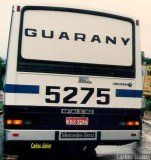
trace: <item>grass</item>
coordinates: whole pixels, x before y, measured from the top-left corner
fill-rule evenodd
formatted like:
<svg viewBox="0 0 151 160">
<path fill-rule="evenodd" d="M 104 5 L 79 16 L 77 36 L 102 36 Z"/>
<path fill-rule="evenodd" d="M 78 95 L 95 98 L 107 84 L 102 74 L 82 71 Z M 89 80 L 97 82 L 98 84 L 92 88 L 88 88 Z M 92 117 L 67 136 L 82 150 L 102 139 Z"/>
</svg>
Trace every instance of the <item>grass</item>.
<svg viewBox="0 0 151 160">
<path fill-rule="evenodd" d="M 3 110 L 3 103 L 4 102 L 0 101 L 0 111 Z"/>
<path fill-rule="evenodd" d="M 145 103 L 147 111 L 151 111 L 151 99 L 146 100 L 146 103 Z"/>
</svg>

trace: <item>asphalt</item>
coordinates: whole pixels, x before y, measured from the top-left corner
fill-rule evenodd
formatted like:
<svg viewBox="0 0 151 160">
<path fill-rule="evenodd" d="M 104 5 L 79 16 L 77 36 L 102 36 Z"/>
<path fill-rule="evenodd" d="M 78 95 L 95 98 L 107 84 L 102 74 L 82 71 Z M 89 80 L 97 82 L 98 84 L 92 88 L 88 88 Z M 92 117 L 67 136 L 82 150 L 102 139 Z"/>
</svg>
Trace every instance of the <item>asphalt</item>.
<svg viewBox="0 0 151 160">
<path fill-rule="evenodd" d="M 151 127 L 151 115 L 149 111 L 147 112 L 145 112 L 144 115 L 143 119 L 143 123 L 148 126 Z"/>
</svg>

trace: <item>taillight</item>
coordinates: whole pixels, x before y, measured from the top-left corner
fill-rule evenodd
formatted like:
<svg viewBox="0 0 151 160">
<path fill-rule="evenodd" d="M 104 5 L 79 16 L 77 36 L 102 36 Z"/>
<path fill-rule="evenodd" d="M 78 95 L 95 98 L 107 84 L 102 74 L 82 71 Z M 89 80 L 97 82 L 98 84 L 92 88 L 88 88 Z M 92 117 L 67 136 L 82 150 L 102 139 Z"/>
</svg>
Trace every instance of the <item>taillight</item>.
<svg viewBox="0 0 151 160">
<path fill-rule="evenodd" d="M 15 119 L 7 119 L 6 122 L 7 125 L 32 125 L 32 121 L 31 120 L 27 120 Z"/>
<path fill-rule="evenodd" d="M 127 126 L 139 126 L 140 125 L 139 121 L 128 121 L 127 124 Z"/>
<path fill-rule="evenodd" d="M 16 120 L 13 120 L 13 125 L 23 125 L 23 120 L 18 120 L 20 119 Z"/>
<path fill-rule="evenodd" d="M 139 126 L 140 124 L 140 122 L 138 121 L 122 121 L 122 123 L 121 121 L 119 125 L 122 126 L 130 126 L 128 127 L 133 126 Z"/>
<path fill-rule="evenodd" d="M 128 121 L 127 124 L 127 126 L 134 126 L 134 121 Z"/>
<path fill-rule="evenodd" d="M 140 122 L 139 121 L 135 121 L 135 126 L 139 126 L 140 124 Z"/>
<path fill-rule="evenodd" d="M 7 126 L 8 125 L 12 125 L 13 124 L 13 120 L 9 119 L 7 120 L 6 121 Z"/>
<path fill-rule="evenodd" d="M 21 8 L 20 6 L 17 6 L 17 11 L 20 12 Z"/>
</svg>

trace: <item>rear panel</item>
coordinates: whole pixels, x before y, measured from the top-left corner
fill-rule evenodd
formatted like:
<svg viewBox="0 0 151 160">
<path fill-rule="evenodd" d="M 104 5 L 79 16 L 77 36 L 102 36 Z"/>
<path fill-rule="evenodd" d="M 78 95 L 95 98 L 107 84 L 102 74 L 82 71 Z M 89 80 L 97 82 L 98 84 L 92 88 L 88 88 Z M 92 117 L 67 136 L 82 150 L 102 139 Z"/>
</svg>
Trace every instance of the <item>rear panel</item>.
<svg viewBox="0 0 151 160">
<path fill-rule="evenodd" d="M 135 80 L 126 79 L 108 78 L 103 77 L 81 76 L 63 75 L 59 75 L 39 73 L 17 73 L 17 84 L 7 84 L 5 90 L 9 94 L 15 94 L 15 105 L 24 105 L 28 106 L 28 105 L 37 107 L 38 106 L 45 106 L 50 107 L 54 106 L 63 107 L 84 107 L 107 108 L 135 108 L 134 104 L 134 100 L 135 96 L 140 96 L 140 91 L 135 90 Z"/>
<path fill-rule="evenodd" d="M 11 63 L 11 48 L 13 48 L 12 40 L 18 39 L 12 34 L 10 42 L 9 55 L 9 64 L 6 81 L 5 90 L 5 119 L 23 119 L 24 125 L 16 125 L 12 126 L 5 124 L 5 129 L 17 129 L 28 130 L 33 133 L 32 129 L 37 130 L 41 129 L 46 130 L 53 130 L 50 134 L 58 133 L 58 130 L 82 130 L 77 134 L 72 131 L 73 135 L 79 135 L 84 133 L 84 130 L 95 130 L 96 137 L 100 135 L 100 130 L 104 130 L 104 139 L 107 140 L 105 134 L 109 136 L 109 130 L 119 134 L 121 130 L 125 130 L 125 134 L 129 133 L 125 140 L 128 140 L 128 136 L 132 140 L 139 138 L 139 132 L 141 125 L 126 126 L 127 122 L 141 122 L 140 116 L 141 102 L 141 97 L 142 93 L 140 84 L 141 70 L 139 70 L 140 65 L 136 65 L 140 59 L 140 55 L 136 54 L 139 49 L 136 43 L 136 29 L 135 21 L 129 18 L 100 12 L 77 9 L 70 8 L 46 7 L 26 6 L 21 9 L 21 11 L 14 14 L 14 19 L 20 27 L 16 28 L 13 23 L 11 27 L 18 29 L 19 40 L 17 42 L 18 47 L 15 47 L 14 52 L 16 60 L 16 64 Z M 66 137 L 69 132 L 60 132 L 58 136 L 65 136 L 61 139 L 68 140 L 74 140 Z M 134 130 L 135 136 L 130 136 L 131 133 L 126 130 Z M 10 133 L 7 134 L 10 139 L 12 138 Z M 11 73 L 11 66 L 15 72 Z M 118 137 L 114 138 L 111 140 L 118 140 Z M 25 133 L 20 130 L 20 133 L 24 135 Z M 93 137 L 87 140 L 94 140 Z M 41 130 L 39 133 L 42 134 Z"/>
</svg>

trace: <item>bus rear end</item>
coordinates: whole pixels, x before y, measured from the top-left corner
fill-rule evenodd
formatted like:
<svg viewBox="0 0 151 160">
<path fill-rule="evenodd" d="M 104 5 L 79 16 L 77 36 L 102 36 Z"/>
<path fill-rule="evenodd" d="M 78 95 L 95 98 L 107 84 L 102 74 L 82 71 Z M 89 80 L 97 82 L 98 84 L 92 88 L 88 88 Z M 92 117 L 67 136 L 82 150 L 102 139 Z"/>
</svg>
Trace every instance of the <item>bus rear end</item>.
<svg viewBox="0 0 151 160">
<path fill-rule="evenodd" d="M 136 20 L 126 17 L 97 11 L 93 11 L 89 8 L 56 7 L 44 6 L 15 6 L 13 10 L 10 36 L 8 52 L 8 57 L 5 90 L 5 146 L 17 145 L 21 146 L 20 151 L 25 143 L 32 150 L 46 148 L 51 150 L 56 144 L 61 146 L 76 146 L 73 150 L 83 149 L 84 147 L 93 149 L 100 144 L 123 144 L 140 141 L 141 121 L 141 97 L 142 93 L 141 82 L 141 58 L 139 44 L 139 27 Z"/>
</svg>

